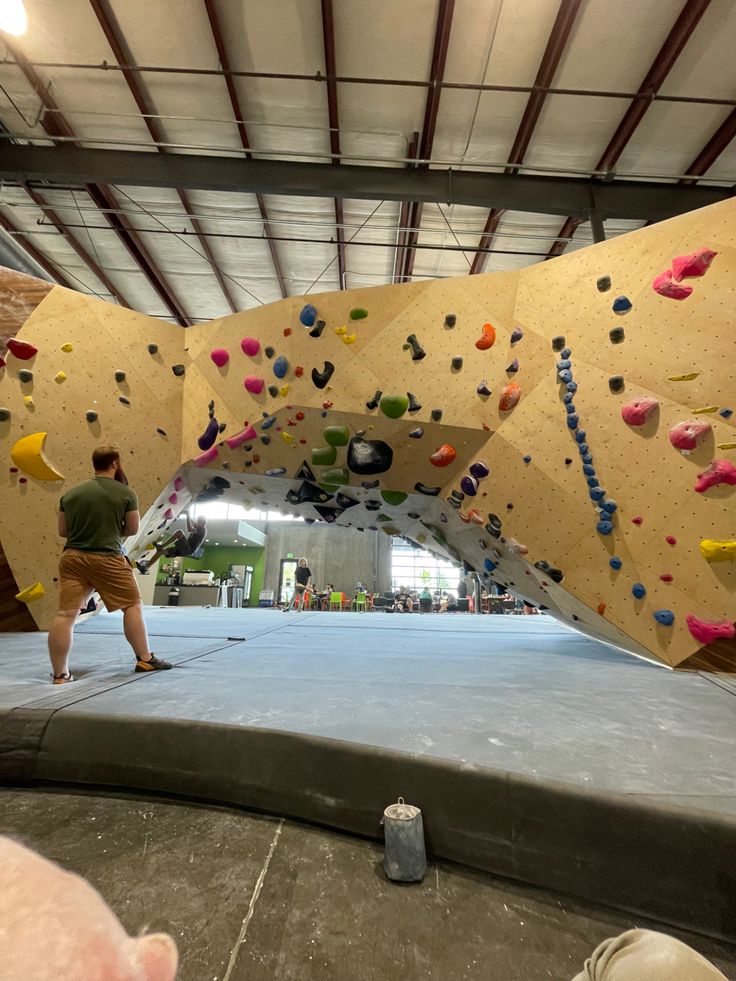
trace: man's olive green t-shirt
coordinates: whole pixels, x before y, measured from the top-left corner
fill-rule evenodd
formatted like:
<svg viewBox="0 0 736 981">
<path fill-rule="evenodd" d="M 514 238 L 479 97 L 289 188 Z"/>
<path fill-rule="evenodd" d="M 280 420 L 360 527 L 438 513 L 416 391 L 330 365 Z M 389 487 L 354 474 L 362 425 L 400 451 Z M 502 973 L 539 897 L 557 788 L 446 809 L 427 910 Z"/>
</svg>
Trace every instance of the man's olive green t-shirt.
<svg viewBox="0 0 736 981">
<path fill-rule="evenodd" d="M 61 498 L 60 509 L 66 516 L 68 534 L 65 549 L 75 549 L 83 551 L 122 554 L 122 530 L 127 512 L 137 510 L 138 506 L 137 496 L 131 488 L 111 478 L 103 477 L 94 477 L 72 488 Z"/>
</svg>

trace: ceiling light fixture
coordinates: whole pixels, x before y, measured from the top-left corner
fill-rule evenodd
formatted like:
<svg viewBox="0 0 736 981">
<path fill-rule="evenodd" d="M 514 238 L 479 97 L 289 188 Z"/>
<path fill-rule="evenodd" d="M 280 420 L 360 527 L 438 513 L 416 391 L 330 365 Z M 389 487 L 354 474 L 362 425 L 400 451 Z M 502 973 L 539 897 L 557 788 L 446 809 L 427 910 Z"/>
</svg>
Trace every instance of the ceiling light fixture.
<svg viewBox="0 0 736 981">
<path fill-rule="evenodd" d="M 23 0 L 3 0 L 0 4 L 0 30 L 12 35 L 17 36 L 23 35 L 27 29 L 27 16 Z"/>
</svg>

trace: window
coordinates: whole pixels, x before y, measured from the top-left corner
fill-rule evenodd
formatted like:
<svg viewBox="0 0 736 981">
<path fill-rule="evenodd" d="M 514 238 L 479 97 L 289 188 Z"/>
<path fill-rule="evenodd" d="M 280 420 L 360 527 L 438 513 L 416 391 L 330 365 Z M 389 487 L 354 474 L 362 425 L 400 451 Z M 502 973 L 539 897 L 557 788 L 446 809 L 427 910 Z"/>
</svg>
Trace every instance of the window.
<svg viewBox="0 0 736 981">
<path fill-rule="evenodd" d="M 190 517 L 195 518 L 199 516 L 203 516 L 210 520 L 218 519 L 225 520 L 304 521 L 302 517 L 281 514 L 280 512 L 256 508 L 247 508 L 241 505 L 218 501 L 212 501 L 194 505 L 189 509 Z"/>
<path fill-rule="evenodd" d="M 393 538 L 391 549 L 391 569 L 392 591 L 404 585 L 414 592 L 426 588 L 432 592 L 445 590 L 456 592 L 462 569 L 453 563 L 426 550 L 415 548 L 402 539 Z"/>
</svg>

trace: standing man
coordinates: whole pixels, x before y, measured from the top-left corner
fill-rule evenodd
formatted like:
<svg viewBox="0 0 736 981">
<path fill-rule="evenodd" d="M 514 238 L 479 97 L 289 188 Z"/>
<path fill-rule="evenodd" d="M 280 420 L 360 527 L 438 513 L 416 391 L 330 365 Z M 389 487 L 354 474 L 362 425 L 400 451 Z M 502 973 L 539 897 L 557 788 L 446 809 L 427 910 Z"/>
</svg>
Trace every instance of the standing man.
<svg viewBox="0 0 736 981">
<path fill-rule="evenodd" d="M 120 452 L 116 446 L 106 445 L 95 448 L 92 457 L 94 477 L 72 488 L 61 498 L 58 516 L 58 532 L 66 541 L 59 566 L 59 608 L 47 636 L 54 684 L 65 684 L 75 680 L 68 667 L 68 659 L 72 644 L 74 623 L 79 610 L 85 607 L 93 590 L 97 589 L 109 613 L 122 608 L 124 633 L 136 656 L 135 671 L 140 672 L 170 669 L 173 665 L 155 657 L 149 650 L 147 633 L 142 613 L 142 603 L 131 565 L 123 551 L 123 539 L 138 532 L 140 520 L 136 493 L 127 486 L 128 482 L 120 462 Z"/>
</svg>

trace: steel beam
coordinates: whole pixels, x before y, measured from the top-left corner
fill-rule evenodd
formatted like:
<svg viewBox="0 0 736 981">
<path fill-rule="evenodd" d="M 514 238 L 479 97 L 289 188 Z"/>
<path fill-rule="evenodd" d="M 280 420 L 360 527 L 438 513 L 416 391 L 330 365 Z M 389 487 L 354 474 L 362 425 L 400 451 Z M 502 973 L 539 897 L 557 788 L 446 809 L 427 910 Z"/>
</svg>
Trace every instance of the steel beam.
<svg viewBox="0 0 736 981">
<path fill-rule="evenodd" d="M 4 214 L 0 213 L 0 227 L 11 237 L 13 241 L 18 243 L 23 250 L 45 271 L 53 282 L 67 288 L 78 291 L 78 285 L 73 283 L 61 272 L 57 269 L 54 263 L 20 232 Z"/>
<path fill-rule="evenodd" d="M 688 175 L 702 176 L 708 171 L 715 161 L 736 136 L 736 110 L 733 110 L 716 131 L 687 169 Z M 684 178 L 678 183 L 685 186 L 694 184 L 696 180 L 689 178 Z"/>
<path fill-rule="evenodd" d="M 74 182 L 269 193 L 275 194 L 441 203 L 488 207 L 489 201 L 506 210 L 587 217 L 593 207 L 606 218 L 645 220 L 667 218 L 732 197 L 733 189 L 699 185 L 693 187 L 649 181 L 623 181 L 597 182 L 589 179 L 439 170 L 319 164 L 308 162 L 100 150 L 69 146 L 47 147 L 8 145 L 0 155 L 0 177 L 20 181 Z"/>
<path fill-rule="evenodd" d="M 337 85 L 335 81 L 336 67 L 336 54 L 333 11 L 332 0 L 321 0 L 324 56 L 327 82 L 328 115 L 330 131 L 331 161 L 333 165 L 340 166 L 340 145 Z M 339 290 L 346 290 L 346 269 L 344 231 L 342 227 L 343 217 L 343 200 L 335 197 L 334 204 L 335 210 Z"/>
</svg>

